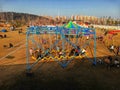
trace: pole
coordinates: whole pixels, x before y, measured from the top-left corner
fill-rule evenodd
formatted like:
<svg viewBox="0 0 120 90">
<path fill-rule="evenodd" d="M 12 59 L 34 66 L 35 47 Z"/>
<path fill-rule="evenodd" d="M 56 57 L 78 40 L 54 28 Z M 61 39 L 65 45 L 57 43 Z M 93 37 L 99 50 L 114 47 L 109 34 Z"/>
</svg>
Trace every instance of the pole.
<svg viewBox="0 0 120 90">
<path fill-rule="evenodd" d="M 96 33 L 95 29 L 93 29 L 94 31 L 94 58 L 93 65 L 96 65 L 97 64 L 96 59 Z"/>
<path fill-rule="evenodd" d="M 28 44 L 29 38 L 28 40 L 29 36 L 29 31 L 27 31 L 26 36 L 26 65 L 27 73 L 31 72 L 30 71 L 30 70 L 29 57 L 29 42 Z"/>
</svg>

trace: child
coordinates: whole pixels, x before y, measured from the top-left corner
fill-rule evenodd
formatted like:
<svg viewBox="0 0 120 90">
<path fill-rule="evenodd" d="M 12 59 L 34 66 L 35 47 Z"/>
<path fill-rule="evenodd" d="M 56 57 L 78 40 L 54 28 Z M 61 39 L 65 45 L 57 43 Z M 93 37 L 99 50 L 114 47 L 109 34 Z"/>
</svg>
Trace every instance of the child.
<svg viewBox="0 0 120 90">
<path fill-rule="evenodd" d="M 31 56 L 32 54 L 33 56 L 33 49 L 31 47 L 29 51 Z"/>
<path fill-rule="evenodd" d="M 81 51 L 81 55 L 84 55 L 86 52 L 86 50 L 84 49 Z"/>
<path fill-rule="evenodd" d="M 9 43 L 9 47 L 12 48 L 13 46 L 13 44 L 11 43 Z"/>
</svg>

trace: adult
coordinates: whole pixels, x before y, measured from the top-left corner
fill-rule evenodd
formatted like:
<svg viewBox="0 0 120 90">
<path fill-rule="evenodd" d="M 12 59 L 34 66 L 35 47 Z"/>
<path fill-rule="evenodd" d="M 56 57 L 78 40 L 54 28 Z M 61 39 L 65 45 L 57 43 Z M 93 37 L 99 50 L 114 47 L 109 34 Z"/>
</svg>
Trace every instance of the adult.
<svg viewBox="0 0 120 90">
<path fill-rule="evenodd" d="M 8 35 L 4 34 L 4 38 L 8 37 L 6 36 Z"/>
<path fill-rule="evenodd" d="M 70 51 L 69 56 L 70 56 L 74 55 L 75 49 L 74 48 Z"/>
<path fill-rule="evenodd" d="M 3 35 L 0 35 L 1 38 L 3 38 Z"/>
<path fill-rule="evenodd" d="M 12 48 L 13 46 L 13 44 L 11 43 L 9 43 L 9 47 Z"/>
<path fill-rule="evenodd" d="M 14 25 L 10 27 L 10 30 L 13 31 L 15 30 L 15 26 Z"/>
<path fill-rule="evenodd" d="M 112 57 L 110 56 L 108 56 L 108 58 L 110 61 L 111 64 L 112 62 Z"/>
<path fill-rule="evenodd" d="M 59 53 L 59 59 L 63 54 L 62 50 L 61 49 Z"/>
<path fill-rule="evenodd" d="M 37 52 L 37 59 L 42 58 L 42 50 L 40 48 Z"/>
<path fill-rule="evenodd" d="M 115 59 L 114 63 L 115 67 L 119 67 L 120 65 L 120 63 L 118 59 Z"/>
<path fill-rule="evenodd" d="M 107 58 L 106 57 L 104 61 L 107 67 L 107 69 L 110 69 L 111 71 L 112 63 L 112 58 L 113 57 L 109 56 Z"/>
<path fill-rule="evenodd" d="M 19 31 L 18 29 L 18 34 L 22 33 L 22 29 L 20 29 Z"/>
<path fill-rule="evenodd" d="M 117 47 L 116 48 L 117 52 L 115 53 L 118 55 L 120 51 L 120 46 L 119 46 Z"/>
</svg>

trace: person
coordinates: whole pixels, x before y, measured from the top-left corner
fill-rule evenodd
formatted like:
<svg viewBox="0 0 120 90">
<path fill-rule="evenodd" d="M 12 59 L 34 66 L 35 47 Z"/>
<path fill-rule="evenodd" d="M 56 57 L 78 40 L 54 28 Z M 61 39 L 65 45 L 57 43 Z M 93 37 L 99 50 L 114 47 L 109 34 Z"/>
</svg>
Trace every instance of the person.
<svg viewBox="0 0 120 90">
<path fill-rule="evenodd" d="M 43 56 L 47 57 L 50 53 L 50 49 L 48 47 L 45 52 L 45 55 Z"/>
<path fill-rule="evenodd" d="M 77 46 L 78 52 L 80 52 L 80 48 L 81 47 Z"/>
<path fill-rule="evenodd" d="M 111 59 L 109 55 L 107 58 L 106 57 L 104 61 L 108 70 L 109 68 L 111 71 L 111 63 L 110 59 Z"/>
<path fill-rule="evenodd" d="M 115 59 L 114 64 L 117 68 L 118 67 L 120 66 L 120 63 L 118 59 Z"/>
<path fill-rule="evenodd" d="M 110 56 L 108 56 L 108 58 L 110 61 L 111 64 L 112 62 L 112 57 Z"/>
<path fill-rule="evenodd" d="M 19 34 L 22 32 L 19 30 L 18 33 Z"/>
<path fill-rule="evenodd" d="M 89 40 L 89 36 L 87 36 L 87 40 Z"/>
<path fill-rule="evenodd" d="M 87 52 L 85 51 L 87 50 L 83 49 L 82 48 L 81 55 L 83 55 Z"/>
<path fill-rule="evenodd" d="M 79 50 L 77 49 L 75 49 L 75 56 L 79 56 Z"/>
<path fill-rule="evenodd" d="M 74 48 L 70 51 L 69 56 L 70 56 L 74 55 L 75 49 Z"/>
<path fill-rule="evenodd" d="M 77 48 L 75 50 L 75 56 L 79 56 L 80 51 L 80 47 L 78 45 Z"/>
<path fill-rule="evenodd" d="M 42 39 L 42 43 L 45 44 L 46 44 L 46 40 L 44 39 Z"/>
<path fill-rule="evenodd" d="M 58 47 L 56 48 L 58 53 L 60 50 L 59 46 L 56 46 Z"/>
<path fill-rule="evenodd" d="M 13 44 L 11 43 L 9 43 L 9 47 L 12 48 L 13 46 Z"/>
<path fill-rule="evenodd" d="M 63 55 L 62 50 L 60 50 L 59 54 L 59 58 L 60 57 Z"/>
<path fill-rule="evenodd" d="M 116 54 L 118 55 L 120 51 L 120 46 L 119 46 L 116 48 L 117 52 Z"/>
<path fill-rule="evenodd" d="M 33 56 L 33 49 L 31 47 L 29 51 L 31 56 L 32 54 Z"/>
<path fill-rule="evenodd" d="M 102 59 L 99 58 L 97 62 L 100 64 L 104 64 L 103 63 Z"/>
<path fill-rule="evenodd" d="M 99 40 L 102 41 L 103 41 L 103 36 L 99 36 Z"/>
<path fill-rule="evenodd" d="M 5 39 L 7 37 L 5 33 L 4 36 Z"/>
<path fill-rule="evenodd" d="M 14 25 L 10 27 L 10 30 L 13 31 L 15 30 L 15 26 Z"/>
<path fill-rule="evenodd" d="M 110 47 L 110 51 L 113 52 L 114 52 L 114 45 L 111 45 Z"/>
<path fill-rule="evenodd" d="M 22 29 L 20 29 L 19 31 L 18 29 L 18 34 L 22 33 Z"/>
<path fill-rule="evenodd" d="M 3 35 L 0 35 L 1 38 L 3 38 Z"/>
<path fill-rule="evenodd" d="M 37 49 L 37 59 L 42 58 L 42 54 L 41 56 L 42 52 L 40 48 L 38 51 Z"/>
</svg>

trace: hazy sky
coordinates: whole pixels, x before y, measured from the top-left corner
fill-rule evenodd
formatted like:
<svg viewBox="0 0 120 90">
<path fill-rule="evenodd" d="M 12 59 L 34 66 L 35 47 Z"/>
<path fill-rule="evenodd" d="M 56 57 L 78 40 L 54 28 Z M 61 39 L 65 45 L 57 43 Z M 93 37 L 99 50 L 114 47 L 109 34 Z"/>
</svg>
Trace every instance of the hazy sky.
<svg viewBox="0 0 120 90">
<path fill-rule="evenodd" d="M 60 15 L 64 15 L 68 16 L 75 15 L 82 15 L 99 16 L 105 16 L 120 17 L 120 0 L 0 0 L 0 11 L 11 11 L 27 13 L 35 14 L 40 15 L 49 15 L 53 16 Z"/>
</svg>

